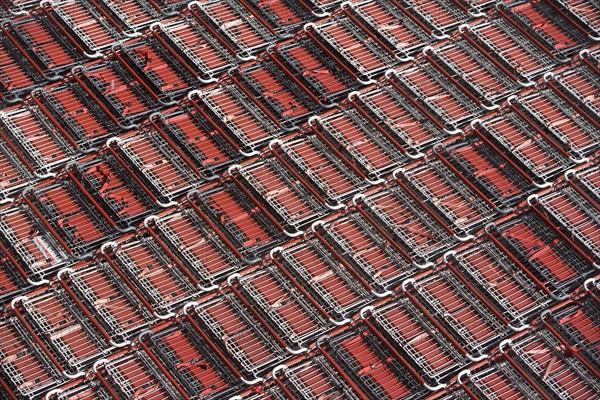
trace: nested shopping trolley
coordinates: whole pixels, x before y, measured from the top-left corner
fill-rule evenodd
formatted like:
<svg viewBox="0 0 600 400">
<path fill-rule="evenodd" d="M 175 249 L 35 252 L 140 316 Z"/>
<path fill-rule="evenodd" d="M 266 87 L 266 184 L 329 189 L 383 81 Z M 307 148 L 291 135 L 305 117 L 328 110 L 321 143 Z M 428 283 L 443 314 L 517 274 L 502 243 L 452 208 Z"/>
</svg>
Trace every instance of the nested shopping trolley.
<svg viewBox="0 0 600 400">
<path fill-rule="evenodd" d="M 224 138 L 220 137 L 208 121 L 192 107 L 184 106 L 162 114 L 154 114 L 149 117 L 150 128 L 160 136 L 196 174 L 206 180 L 213 180 L 229 166 L 233 163 L 240 161 L 242 157 Z"/>
<path fill-rule="evenodd" d="M 286 396 L 292 398 L 318 398 L 322 396 L 328 397 L 342 397 L 348 399 L 354 400 L 358 399 L 359 394 L 353 390 L 350 383 L 346 382 L 328 362 L 326 358 L 321 355 L 314 355 L 292 365 L 291 366 L 283 365 L 275 367 L 272 374 L 275 382 L 275 386 L 272 390 L 279 389 L 276 393 L 282 393 Z"/>
<path fill-rule="evenodd" d="M 62 135 L 80 152 L 89 152 L 96 149 L 115 133 L 124 131 L 119 119 L 113 116 L 103 103 L 98 103 L 90 96 L 86 86 L 81 86 L 76 79 L 66 79 L 60 83 L 44 87 L 31 93 L 31 102 L 36 105 L 48 120 L 52 121 Z"/>
<path fill-rule="evenodd" d="M 329 338 L 325 337 L 318 341 L 318 351 L 327 362 L 327 366 L 334 369 L 343 380 L 346 385 L 350 386 L 355 394 L 361 398 L 377 399 L 382 398 L 389 399 L 400 398 L 415 399 L 425 396 L 428 391 L 424 386 L 424 382 L 419 373 L 406 363 L 385 338 L 370 328 L 362 325 Z"/>
<path fill-rule="evenodd" d="M 406 153 L 406 149 L 397 143 L 394 137 L 381 127 L 369 116 L 363 116 L 358 110 L 349 109 L 327 115 L 321 118 L 312 119 L 310 123 L 312 130 L 346 165 L 362 178 L 370 182 L 379 182 L 399 166 L 405 163 L 406 159 L 402 153 Z"/>
<path fill-rule="evenodd" d="M 393 88 L 397 92 L 413 103 L 416 107 L 420 108 L 427 118 L 440 121 L 447 132 L 454 134 L 458 133 L 463 125 L 474 118 L 483 114 L 485 109 L 472 98 L 469 91 L 464 89 L 453 80 L 439 73 L 431 63 L 422 61 L 405 68 L 394 70 L 389 70 L 386 74 L 389 83 Z"/>
<path fill-rule="evenodd" d="M 118 347 L 129 345 L 134 335 L 156 321 L 158 319 L 147 309 L 138 305 L 140 301 L 129 287 L 111 267 L 108 263 L 99 260 L 92 263 L 81 265 L 77 265 L 75 269 L 67 268 L 60 270 L 57 276 L 57 282 L 64 291 L 65 295 L 88 317 L 102 337 L 111 344 Z"/>
<path fill-rule="evenodd" d="M 2 363 L 0 367 L 0 384 L 4 393 L 9 397 L 12 393 L 13 398 L 19 396 L 23 398 L 30 399 L 40 395 L 67 380 L 61 370 L 56 365 L 49 361 L 45 352 L 49 350 L 40 346 L 17 318 L 3 317 L 0 321 L 0 334 L 2 338 L 0 345 L 0 357 L 2 357 Z"/>
<path fill-rule="evenodd" d="M 15 154 L 22 165 L 32 174 L 41 178 L 52 176 L 56 170 L 63 166 L 70 160 L 74 159 L 76 153 L 73 144 L 68 139 L 46 116 L 41 109 L 32 104 L 26 107 L 10 107 L 0 111 L 0 137 L 6 146 Z"/>
<path fill-rule="evenodd" d="M 382 42 L 370 38 L 371 33 L 368 28 L 363 29 L 352 21 L 346 14 L 335 19 L 318 23 L 310 23 L 305 25 L 304 30 L 309 39 L 333 60 L 349 75 L 362 85 L 373 83 L 378 76 L 382 75 L 384 71 L 395 66 L 400 62 L 400 58 L 393 50 L 383 46 Z"/>
<path fill-rule="evenodd" d="M 398 243 L 394 247 L 398 248 L 413 264 L 423 267 L 437 254 L 442 253 L 450 247 L 456 240 L 451 229 L 430 210 L 411 192 L 402 188 L 392 187 L 386 190 L 382 190 L 366 196 L 362 201 L 360 195 L 353 200 L 358 210 L 380 233 L 391 237 L 390 243 Z"/>
<path fill-rule="evenodd" d="M 317 135 L 276 143 L 271 143 L 270 148 L 278 163 L 282 165 L 292 175 L 323 204 L 330 208 L 341 208 L 344 203 L 354 195 L 364 190 L 367 185 L 365 174 L 355 167 L 350 160 L 342 154 L 332 142 L 328 140 L 315 126 L 313 132 Z"/>
<path fill-rule="evenodd" d="M 166 52 L 173 58 L 187 71 L 187 75 L 190 75 L 202 83 L 208 83 L 216 80 L 220 74 L 236 64 L 234 56 L 214 37 L 210 33 L 194 16 L 186 14 L 180 18 L 152 24 L 149 29 L 155 43 L 156 48 Z"/>
<path fill-rule="evenodd" d="M 204 339 L 216 352 L 220 352 L 222 360 L 228 360 L 226 365 L 236 374 L 237 378 L 249 383 L 260 381 L 260 376 L 274 366 L 289 358 L 291 354 L 284 349 L 274 336 L 270 334 L 271 328 L 260 323 L 237 295 L 232 290 L 210 299 L 197 303 L 190 303 L 184 307 L 184 312 L 189 323 L 196 326 L 196 330 L 202 333 Z"/>
<path fill-rule="evenodd" d="M 257 53 L 277 41 L 276 35 L 240 2 L 233 0 L 226 1 L 190 2 L 187 7 L 197 20 L 226 48 L 241 60 L 246 61 L 254 58 Z"/>
<path fill-rule="evenodd" d="M 537 391 L 551 396 L 577 398 L 584 398 L 595 395 L 599 388 L 598 379 L 577 358 L 569 357 L 559 350 L 560 342 L 547 331 L 535 331 L 514 341 L 504 342 L 500 347 L 503 356 L 519 374 L 523 375 Z"/>
<path fill-rule="evenodd" d="M 61 287 L 30 295 L 16 298 L 11 301 L 12 314 L 16 317 L 21 329 L 40 347 L 48 360 L 65 376 L 73 379 L 84 375 L 88 368 L 98 359 L 109 354 L 114 347 L 103 335 L 104 333 L 93 316 L 78 306 L 74 298 L 65 290 Z"/>
<path fill-rule="evenodd" d="M 243 91 L 240 86 L 232 82 L 225 81 L 221 84 L 204 89 L 200 91 L 193 91 L 187 94 L 192 106 L 196 111 L 210 122 L 214 130 L 233 147 L 243 155 L 248 156 L 254 155 L 271 140 L 281 134 L 281 127 L 274 122 L 274 118 L 269 118 L 269 111 L 256 99 L 251 101 L 251 95 Z"/>
<path fill-rule="evenodd" d="M 46 231 L 42 223 L 31 210 L 24 206 L 4 207 L 0 212 L 0 226 L 3 236 L 0 240 L 0 249 L 4 255 L 15 269 L 13 272 L 17 272 L 21 278 L 34 285 L 47 283 L 47 277 L 71 261 L 68 254 L 50 232 Z"/>
<path fill-rule="evenodd" d="M 175 204 L 179 198 L 197 186 L 202 180 L 192 168 L 193 164 L 186 158 L 182 158 L 168 143 L 161 135 L 151 131 L 142 131 L 124 138 L 110 138 L 106 145 L 106 152 L 110 159 L 129 174 L 141 188 L 145 189 L 146 195 L 161 207 L 168 207 Z"/>
<path fill-rule="evenodd" d="M 315 304 L 319 304 L 322 309 L 321 313 L 338 325 L 349 322 L 349 318 L 375 297 L 368 282 L 364 278 L 360 278 L 348 263 L 340 259 L 319 239 L 314 239 L 307 242 L 296 245 L 281 251 L 273 261 L 276 266 L 291 279 L 295 279 L 302 291 L 315 300 Z"/>
<path fill-rule="evenodd" d="M 237 296 L 244 301 L 253 309 L 265 317 L 258 315 L 257 319 L 261 319 L 273 329 L 273 333 L 290 352 L 297 353 L 308 350 L 305 346 L 322 334 L 331 326 L 331 322 L 318 304 L 313 304 L 314 300 L 297 289 L 297 283 L 290 280 L 283 271 L 274 265 L 238 278 L 238 282 L 230 281 Z"/>
<path fill-rule="evenodd" d="M 472 134 L 462 140 L 457 141 L 436 151 L 435 156 L 458 177 L 464 177 L 463 182 L 477 192 L 482 199 L 486 199 L 497 209 L 504 213 L 509 211 L 537 189 L 532 180 L 517 164 L 513 162 L 508 154 L 503 154 L 484 136 L 475 128 Z"/>
<path fill-rule="evenodd" d="M 188 277 L 196 285 L 204 289 L 214 288 L 230 274 L 239 270 L 244 264 L 242 260 L 243 256 L 227 237 L 221 234 L 214 235 L 215 232 L 220 232 L 205 213 L 198 207 L 183 207 L 177 212 L 157 218 L 153 217 L 149 218 L 145 221 L 146 229 L 163 251 L 170 255 L 171 259 L 175 260 Z"/>
<path fill-rule="evenodd" d="M 240 390 L 240 383 L 233 373 L 218 358 L 200 335 L 185 320 L 173 325 L 155 332 L 147 331 L 141 334 L 139 339 L 144 349 L 148 354 L 152 354 L 156 365 L 173 379 L 173 383 L 179 387 L 189 398 L 206 399 L 217 399 Z"/>
<path fill-rule="evenodd" d="M 170 257 L 169 253 L 151 235 L 145 236 L 131 238 L 117 245 L 109 242 L 102 246 L 103 259 L 114 273 L 118 275 L 145 308 L 157 318 L 166 319 L 173 317 L 180 306 L 198 296 L 201 290 L 190 276 L 186 267 Z"/>
<path fill-rule="evenodd" d="M 100 58 L 113 44 L 122 40 L 126 37 L 123 32 L 120 32 L 119 27 L 113 23 L 103 15 L 103 9 L 94 5 L 95 1 L 86 1 L 60 0 L 58 1 L 44 1 L 40 6 L 42 10 L 49 20 L 53 23 L 55 28 L 60 29 L 61 33 L 67 37 L 69 41 L 75 45 L 80 53 L 90 58 Z"/>
<path fill-rule="evenodd" d="M 391 49 L 404 61 L 408 61 L 424 46 L 432 42 L 431 31 L 430 27 L 426 26 L 419 18 L 410 13 L 404 13 L 402 8 L 398 7 L 399 2 L 392 0 L 385 0 L 383 1 L 365 1 L 354 4 L 348 3 L 345 7 L 345 12 L 358 23 L 362 25 L 380 40 L 383 46 Z"/>
<path fill-rule="evenodd" d="M 444 124 L 438 120 L 430 110 L 414 99 L 407 95 L 406 91 L 398 86 L 394 86 L 390 80 L 388 85 L 384 84 L 379 87 L 361 93 L 349 95 L 350 103 L 363 118 L 373 121 L 373 125 L 380 126 L 383 131 L 412 157 L 417 158 L 423 156 L 423 151 L 437 142 L 444 139 L 449 133 Z"/>
<path fill-rule="evenodd" d="M 296 180 L 291 172 L 285 170 L 279 161 L 273 158 L 268 158 L 257 162 L 240 167 L 230 168 L 229 175 L 238 188 L 247 195 L 250 200 L 264 213 L 279 230 L 290 236 L 299 236 L 308 225 L 325 215 L 327 207 L 315 197 L 300 181 Z"/>
<path fill-rule="evenodd" d="M 243 261 L 247 263 L 255 262 L 259 259 L 271 248 L 282 241 L 282 233 L 263 210 L 255 206 L 253 199 L 248 199 L 236 184 L 231 182 L 224 182 L 221 184 L 206 188 L 200 191 L 191 192 L 188 196 L 188 202 L 195 211 L 211 228 L 219 231 L 219 235 L 229 248 L 233 252 Z"/>
<path fill-rule="evenodd" d="M 347 261 L 362 276 L 366 279 L 377 293 L 383 293 L 394 290 L 400 282 L 416 272 L 416 268 L 410 256 L 402 248 L 398 248 L 394 239 L 385 231 L 381 231 L 379 227 L 372 225 L 372 219 L 361 210 L 336 219 L 328 223 L 322 234 L 331 247 Z"/>
</svg>

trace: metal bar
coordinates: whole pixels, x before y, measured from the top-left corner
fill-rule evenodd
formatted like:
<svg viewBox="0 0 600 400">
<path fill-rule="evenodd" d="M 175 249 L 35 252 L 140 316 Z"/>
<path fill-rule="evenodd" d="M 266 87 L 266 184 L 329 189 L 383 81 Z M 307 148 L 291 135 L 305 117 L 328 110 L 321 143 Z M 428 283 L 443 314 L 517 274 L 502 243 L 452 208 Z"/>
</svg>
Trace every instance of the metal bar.
<svg viewBox="0 0 600 400">
<path fill-rule="evenodd" d="M 375 335 L 383 344 L 394 357 L 400 361 L 414 378 L 421 384 L 425 384 L 425 380 L 423 378 L 407 361 L 389 342 L 383 335 L 379 329 L 373 325 L 374 324 L 367 319 L 364 319 L 363 321 L 371 333 Z"/>
<path fill-rule="evenodd" d="M 518 76 L 504 66 L 503 64 L 493 57 L 494 52 L 490 52 L 483 48 L 482 46 L 469 36 L 468 32 L 461 32 L 461 36 L 473 47 L 484 57 L 500 70 L 514 81 L 519 82 Z"/>
<path fill-rule="evenodd" d="M 4 131 L 4 129 L 0 129 L 0 136 L 13 152 L 31 173 L 35 174 L 36 170 L 24 156 L 22 153 L 6 135 Z"/>
<path fill-rule="evenodd" d="M 356 100 L 354 101 L 350 100 L 350 103 L 357 112 L 371 124 L 373 128 L 381 134 L 393 144 L 396 144 L 395 148 L 399 150 L 401 153 L 406 154 L 407 150 L 403 147 L 403 143 L 400 143 L 396 138 L 389 134 L 386 130 L 382 128 L 380 124 L 376 121 L 364 110 L 359 105 Z"/>
<path fill-rule="evenodd" d="M 29 276 L 16 259 L 8 250 L 2 242 L 0 239 L 0 249 L 14 266 L 22 277 L 26 280 L 28 280 Z"/>
<path fill-rule="evenodd" d="M 467 89 L 463 84 L 458 81 L 445 69 L 437 62 L 432 54 L 427 54 L 430 52 L 425 52 L 425 57 L 430 64 L 439 72 L 454 84 L 460 91 L 474 102 L 480 105 L 484 102 L 473 94 L 472 90 Z"/>
<path fill-rule="evenodd" d="M 509 363 L 517 372 L 520 375 L 537 391 L 544 400 L 552 400 L 537 383 L 530 377 L 528 373 L 521 368 L 507 353 L 502 353 L 504 357 Z"/>
<path fill-rule="evenodd" d="M 269 58 L 296 84 L 315 102 L 318 104 L 322 101 L 316 96 L 314 94 L 310 89 L 306 87 L 303 82 L 298 79 L 295 74 L 292 73 L 277 57 L 272 51 L 267 50 L 266 53 Z"/>
<path fill-rule="evenodd" d="M 238 55 L 237 54 L 236 50 L 231 47 L 229 43 L 223 39 L 222 35 L 214 30 L 197 11 L 193 9 L 193 4 L 190 8 L 189 6 L 188 9 L 198 22 L 207 29 L 210 33 L 212 37 L 216 38 L 219 43 L 224 47 L 234 56 Z"/>
<path fill-rule="evenodd" d="M 288 347 L 284 340 L 278 335 L 273 328 L 257 311 L 253 305 L 251 305 L 248 301 L 238 289 L 235 285 L 230 285 L 229 287 L 234 294 L 242 303 L 246 308 L 267 331 L 276 341 L 282 348 Z"/>
<path fill-rule="evenodd" d="M 310 14 L 314 13 L 313 12 L 313 10 L 311 6 L 307 4 L 306 4 L 305 0 L 299 0 L 296 2 Z"/>
<path fill-rule="evenodd" d="M 0 0 L 1 6 L 4 7 L 5 10 L 10 11 L 11 7 L 9 0 Z"/>
<path fill-rule="evenodd" d="M 191 400 L 187 393 L 179 384 L 167 369 L 162 364 L 156 355 L 152 353 L 152 352 L 148 347 L 146 343 L 141 338 L 139 341 L 140 345 L 145 352 L 161 372 L 185 400 Z"/>
<path fill-rule="evenodd" d="M 157 28 L 151 30 L 151 33 L 154 38 L 158 40 L 161 45 L 166 49 L 168 53 L 178 61 L 194 78 L 198 79 L 200 76 L 195 69 L 188 65 L 182 57 L 178 53 L 172 49 L 170 45 L 161 37 L 159 32 L 157 32 Z"/>
<path fill-rule="evenodd" d="M 2 31 L 12 44 L 19 52 L 23 56 L 25 57 L 30 64 L 41 76 L 41 77 L 45 77 L 45 73 L 40 67 L 18 42 L 13 36 L 8 25 L 5 25 L 2 29 Z"/>
<path fill-rule="evenodd" d="M 548 5 L 551 8 L 558 14 L 563 18 L 572 26 L 584 35 L 588 35 L 589 33 L 585 28 L 581 26 L 581 23 L 576 21 L 567 14 L 563 12 L 560 8 L 561 7 L 557 7 L 555 0 L 551 0 L 549 1 L 544 1 L 544 3 Z"/>
<path fill-rule="evenodd" d="M 591 290 L 588 290 L 587 292 L 589 296 L 591 296 L 593 300 L 597 302 L 600 306 L 600 296 L 599 296 Z"/>
<path fill-rule="evenodd" d="M 514 112 L 528 125 L 539 135 L 543 137 L 546 141 L 562 155 L 567 158 L 570 157 L 569 153 L 555 142 L 552 138 L 550 138 L 548 134 L 541 129 L 518 108 L 514 103 L 509 105 L 512 111 Z"/>
<path fill-rule="evenodd" d="M 583 116 L 586 119 L 600 131 L 600 123 L 591 115 L 587 111 L 582 110 L 581 106 L 576 103 L 565 94 L 558 88 L 553 80 L 546 80 L 546 84 L 563 100 L 573 108 L 578 111 L 579 115 Z"/>
<path fill-rule="evenodd" d="M 600 379 L 600 371 L 588 362 L 580 353 L 581 349 L 573 346 L 552 326 L 545 320 L 543 318 L 542 321 L 547 330 L 549 330 L 566 348 L 570 350 L 570 353 L 580 361 L 592 374 L 596 376 L 597 379 Z"/>
<path fill-rule="evenodd" d="M 409 290 L 407 290 L 404 292 L 407 297 L 419 310 L 442 334 L 446 339 L 450 341 L 455 348 L 456 348 L 464 355 L 469 354 L 460 343 L 445 329 L 417 299 L 411 294 Z"/>
<path fill-rule="evenodd" d="M 258 20 L 271 34 L 276 35 L 276 33 L 274 29 L 254 10 L 251 6 L 247 4 L 245 0 L 237 0 L 240 4 Z"/>
<path fill-rule="evenodd" d="M 472 181 L 468 179 L 453 165 L 439 153 L 435 152 L 435 157 L 439 160 L 458 177 L 460 181 L 461 181 L 465 184 L 472 190 L 487 204 L 492 208 L 496 208 L 496 205 L 474 185 Z"/>
<path fill-rule="evenodd" d="M 396 178 L 395 181 L 403 190 L 407 194 L 432 218 L 450 235 L 454 235 L 454 233 L 438 215 L 419 199 L 417 195 L 413 193 L 413 191 L 408 188 L 405 183 L 398 178 Z"/>
<path fill-rule="evenodd" d="M 8 385 L 0 375 L 0 385 L 3 389 L 5 394 L 7 394 L 11 400 L 18 400 L 17 396 L 14 394 Z M 290 400 L 294 400 L 294 398 L 290 396 Z"/>
<path fill-rule="evenodd" d="M 213 119 L 201 106 L 197 104 L 195 100 L 191 99 L 190 98 L 190 102 L 195 110 L 216 130 L 235 150 L 239 152 L 241 149 L 239 145 L 229 137 L 217 123 Z"/>
<path fill-rule="evenodd" d="M 265 215 L 277 228 L 283 232 L 285 229 L 270 213 L 263 204 L 262 201 L 258 200 L 234 175 L 230 175 L 231 180 L 233 181 L 237 188 L 241 190 Z"/>
<path fill-rule="evenodd" d="M 71 74 L 76 81 L 82 88 L 98 105 L 115 124 L 120 125 L 120 121 L 114 116 L 108 108 L 101 100 L 97 98 L 93 92 L 83 81 L 77 74 L 82 70 L 78 69 Z"/>
<path fill-rule="evenodd" d="M 287 160 L 279 154 L 276 148 L 272 148 L 272 153 L 279 162 L 284 165 L 287 170 L 304 186 L 321 202 L 326 205 L 327 201 L 318 193 L 318 191 L 313 188 L 311 184 L 307 182 L 305 178 L 298 173 L 296 169 L 292 166 L 290 164 Z"/>
<path fill-rule="evenodd" d="M 243 259 L 243 255 L 241 253 L 237 248 L 222 231 L 210 218 L 193 200 L 188 201 L 192 208 L 210 228 L 227 246 L 234 254 L 234 255 L 240 259 Z"/>
<path fill-rule="evenodd" d="M 449 0 L 456 6 L 461 10 L 466 13 L 469 13 L 469 9 L 465 6 L 464 5 L 461 1 L 457 0 Z"/>
<path fill-rule="evenodd" d="M 489 147 L 493 150 L 495 154 L 499 156 L 508 164 L 514 169 L 526 180 L 530 183 L 534 183 L 534 180 L 527 174 L 512 160 L 500 149 L 495 145 L 481 132 L 479 128 L 474 128 L 476 129 L 471 130 Z"/>
<path fill-rule="evenodd" d="M 106 331 L 96 320 L 95 318 L 83 303 L 79 299 L 72 289 L 68 286 L 66 282 L 61 279 L 58 279 L 59 284 L 65 291 L 71 299 L 78 306 L 88 319 L 94 326 L 105 340 L 110 343 L 111 339 L 110 335 Z"/>
<path fill-rule="evenodd" d="M 124 31 L 123 29 L 118 22 L 114 19 L 110 13 L 106 12 L 102 6 L 95 0 L 88 0 L 115 28 L 122 32 Z"/>
<path fill-rule="evenodd" d="M 305 29 L 305 33 L 314 44 L 318 47 L 340 66 L 343 70 L 355 79 L 358 79 L 358 75 L 341 60 L 322 43 L 321 42 L 310 29 Z"/>
<path fill-rule="evenodd" d="M 470 399 L 475 400 L 480 400 L 478 396 L 463 382 L 460 382 L 460 385 L 463 390 L 468 396 Z"/>
<path fill-rule="evenodd" d="M 443 130 L 445 129 L 444 125 L 435 117 L 422 105 L 412 96 L 408 93 L 393 79 L 388 78 L 388 81 L 396 91 L 400 92 L 399 93 L 422 113 L 427 117 L 429 121 L 430 121 L 440 129 Z"/>
<path fill-rule="evenodd" d="M 87 52 L 71 35 L 62 25 L 51 12 L 52 8 L 49 1 L 41 6 L 41 8 L 44 13 L 53 23 L 53 27 L 57 27 L 61 32 L 77 49 L 79 51 L 83 54 Z"/>
<path fill-rule="evenodd" d="M 427 33 L 431 35 L 434 32 L 428 27 L 413 14 L 413 12 L 409 11 L 396 0 L 390 0 L 391 3 L 397 8 L 401 11 L 402 15 L 406 16 Z"/>
<path fill-rule="evenodd" d="M 296 400 L 296 396 L 293 395 L 290 391 L 281 381 L 278 377 L 274 375 L 274 380 L 276 384 L 283 392 L 286 397 L 290 400 Z"/>
<path fill-rule="evenodd" d="M 501 16 L 514 28 L 516 29 L 522 34 L 529 40 L 535 44 L 540 50 L 552 58 L 555 58 L 555 55 L 549 50 L 535 37 L 526 30 L 518 23 L 511 18 L 503 8 L 501 5 L 500 7 L 496 7 L 496 9 Z"/>
<path fill-rule="evenodd" d="M 113 49 L 113 54 L 119 62 L 135 79 L 153 99 L 160 103 L 161 100 L 160 98 L 145 81 L 142 77 L 138 75 L 136 71 L 130 66 L 120 53 L 123 49 L 119 46 Z"/>
<path fill-rule="evenodd" d="M 76 149 L 78 148 L 78 144 L 69 134 L 64 127 L 52 114 L 42 102 L 39 98 L 37 93 L 32 93 L 31 97 L 33 101 L 44 115 L 44 116 L 50 120 L 50 121 L 68 142 Z"/>
<path fill-rule="evenodd" d="M 600 76 L 600 68 L 593 63 L 586 57 L 581 57 L 580 59 L 582 60 L 584 64 L 594 71 L 595 74 L 599 76 Z"/>
<path fill-rule="evenodd" d="M 109 144 L 106 146 L 111 154 L 121 166 L 121 167 L 127 171 L 129 176 L 133 178 L 136 182 L 153 201 L 157 203 L 158 199 L 146 186 L 141 179 L 137 176 L 138 174 L 133 171 L 129 167 L 113 147 Z"/>
<path fill-rule="evenodd" d="M 599 204 L 593 199 L 571 179 L 567 181 L 568 185 L 570 186 L 593 207 L 598 211 L 600 211 L 600 204 Z"/>
<path fill-rule="evenodd" d="M 373 33 L 371 29 L 365 26 L 356 16 L 352 14 L 352 12 L 348 10 L 348 6 L 344 7 L 343 4 L 341 8 L 343 14 L 347 17 L 366 34 L 390 55 L 393 57 L 397 57 L 395 51 L 382 41 Z"/>
<path fill-rule="evenodd" d="M 120 397 L 106 380 L 99 371 L 95 371 L 95 374 L 94 374 L 104 388 L 114 400 L 120 400 L 121 397 Z"/>
<path fill-rule="evenodd" d="M 162 7 L 157 3 L 153 0 L 147 0 L 150 4 L 152 6 L 158 11 L 161 12 L 163 11 L 163 7 Z"/>
</svg>

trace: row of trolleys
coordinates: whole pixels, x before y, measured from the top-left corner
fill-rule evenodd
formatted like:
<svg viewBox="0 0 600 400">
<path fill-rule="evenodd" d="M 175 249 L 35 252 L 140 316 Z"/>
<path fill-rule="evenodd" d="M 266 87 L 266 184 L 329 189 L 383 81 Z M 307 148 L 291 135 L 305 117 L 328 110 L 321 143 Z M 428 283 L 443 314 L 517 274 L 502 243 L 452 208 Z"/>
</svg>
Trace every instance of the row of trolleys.
<svg viewBox="0 0 600 400">
<path fill-rule="evenodd" d="M 166 338 L 200 340 L 220 367 L 239 380 L 253 383 L 274 367 L 310 350 L 310 343 L 340 326 L 340 339 L 355 333 L 348 351 L 360 351 L 356 341 L 374 339 L 410 372 L 417 383 L 434 388 L 471 362 L 481 360 L 499 341 L 517 331 L 529 331 L 531 319 L 558 302 L 574 309 L 571 293 L 583 284 L 590 293 L 584 302 L 597 312 L 594 282 L 599 254 L 597 220 L 588 199 L 598 194 L 597 168 L 590 168 L 545 195 L 529 197 L 527 206 L 516 215 L 486 226 L 477 239 L 442 254 L 454 242 L 465 238 L 450 235 L 422 208 L 409 224 L 392 223 L 394 217 L 420 206 L 397 186 L 370 195 L 355 198 L 354 205 L 324 222 L 313 223 L 302 237 L 274 249 L 258 264 L 251 251 L 242 254 L 231 245 L 232 229 L 210 229 L 211 224 L 230 220 L 224 213 L 220 222 L 208 216 L 209 195 L 195 194 L 173 214 L 146 218 L 143 228 L 116 242 L 105 243 L 94 259 L 60 269 L 54 278 L 29 282 L 42 286 L 25 296 L 14 297 L 1 320 L 4 370 L 25 396 L 56 385 L 61 379 L 81 377 L 93 366 L 96 373 L 103 355 L 118 359 L 123 351 L 129 355 L 130 350 L 118 351 L 118 347 L 133 348 L 149 357 L 179 394 L 198 392 L 178 386 L 187 380 L 169 373 L 147 342 L 167 329 Z M 15 243 L 18 255 L 3 246 L 4 264 L 15 269 L 4 269 L 6 283 L 25 278 L 21 256 L 39 257 L 35 263 L 60 265 L 59 257 L 68 256 L 54 237 L 32 224 L 19 226 L 34 239 Z M 238 233 L 252 231 L 259 242 L 245 243 L 247 250 L 278 238 L 269 235 L 257 212 L 236 220 Z M 595 351 L 593 346 L 585 351 L 577 347 L 575 359 L 584 387 L 593 386 Z M 27 223 L 20 213 L 5 213 L 2 225 Z M 580 347 L 582 342 L 572 342 L 554 328 L 549 339 Z M 325 356 L 339 374 L 355 364 L 345 361 L 333 362 Z M 597 328 L 586 323 L 576 338 L 586 338 Z M 186 334 L 170 332 L 181 325 L 190 329 Z M 213 199 L 227 194 L 226 190 L 216 190 Z M 194 364 L 193 370 L 208 371 L 206 366 Z M 442 257 L 425 258 L 426 250 Z M 359 314 L 360 327 L 348 328 L 356 323 Z M 575 320 L 587 311 L 582 307 Z M 342 345 L 331 345 L 337 353 Z"/>
</svg>

